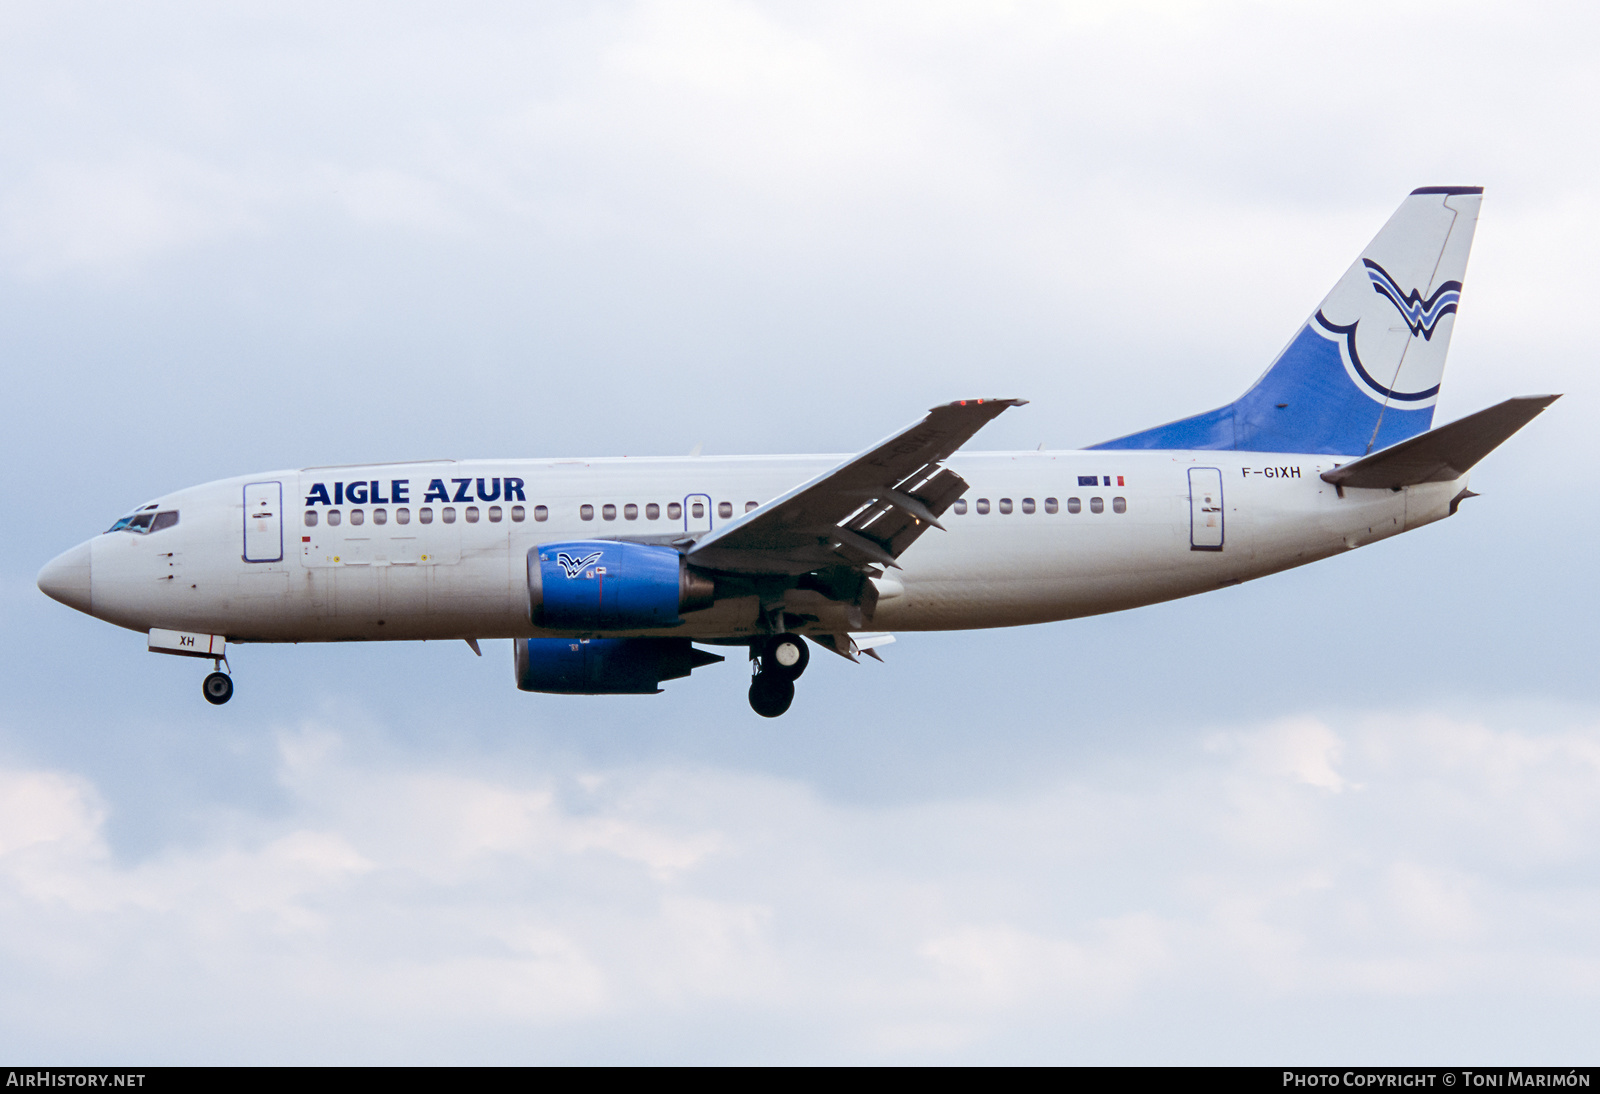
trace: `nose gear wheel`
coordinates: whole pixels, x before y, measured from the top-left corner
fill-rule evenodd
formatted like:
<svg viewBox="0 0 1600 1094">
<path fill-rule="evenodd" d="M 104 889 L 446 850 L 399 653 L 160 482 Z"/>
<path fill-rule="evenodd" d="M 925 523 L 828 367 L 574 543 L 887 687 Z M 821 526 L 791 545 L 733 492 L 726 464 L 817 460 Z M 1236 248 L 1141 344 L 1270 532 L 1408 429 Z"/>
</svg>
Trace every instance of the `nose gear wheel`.
<svg viewBox="0 0 1600 1094">
<path fill-rule="evenodd" d="M 232 697 L 234 688 L 231 678 L 228 674 L 218 671 L 208 675 L 203 681 L 202 688 L 203 695 L 208 702 L 214 705 L 221 705 L 227 703 Z"/>
</svg>

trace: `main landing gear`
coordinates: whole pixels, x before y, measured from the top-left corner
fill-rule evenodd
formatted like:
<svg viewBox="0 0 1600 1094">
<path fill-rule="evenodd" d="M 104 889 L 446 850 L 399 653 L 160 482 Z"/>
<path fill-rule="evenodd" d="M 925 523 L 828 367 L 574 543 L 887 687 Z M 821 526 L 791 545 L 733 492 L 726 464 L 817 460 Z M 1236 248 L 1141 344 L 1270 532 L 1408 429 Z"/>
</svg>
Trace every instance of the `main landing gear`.
<svg viewBox="0 0 1600 1094">
<path fill-rule="evenodd" d="M 784 633 L 771 636 L 759 643 L 753 643 L 751 648 L 753 677 L 749 692 L 749 704 L 757 714 L 769 718 L 778 717 L 788 710 L 794 698 L 794 681 L 803 673 L 809 662 L 809 651 L 803 638 L 793 634 Z"/>
</svg>

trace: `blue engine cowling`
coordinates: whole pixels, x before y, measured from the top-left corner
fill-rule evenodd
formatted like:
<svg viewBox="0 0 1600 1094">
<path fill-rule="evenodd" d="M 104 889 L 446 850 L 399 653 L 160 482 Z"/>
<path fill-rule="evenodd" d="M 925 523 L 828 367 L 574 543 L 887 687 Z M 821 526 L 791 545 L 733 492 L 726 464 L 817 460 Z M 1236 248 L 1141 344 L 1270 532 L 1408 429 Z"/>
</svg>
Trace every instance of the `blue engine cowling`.
<svg viewBox="0 0 1600 1094">
<path fill-rule="evenodd" d="M 639 638 L 589 639 L 517 639 L 514 644 L 516 686 L 523 691 L 574 694 L 655 694 L 661 681 L 688 676 L 694 668 L 722 661 L 723 657 L 694 648 L 687 638 Z"/>
<path fill-rule="evenodd" d="M 638 630 L 676 626 L 682 622 L 680 613 L 710 606 L 715 596 L 712 580 L 690 569 L 681 553 L 667 546 L 611 541 L 577 541 L 540 545 L 529 552 L 527 568 L 531 621 L 538 627 L 575 631 Z"/>
</svg>

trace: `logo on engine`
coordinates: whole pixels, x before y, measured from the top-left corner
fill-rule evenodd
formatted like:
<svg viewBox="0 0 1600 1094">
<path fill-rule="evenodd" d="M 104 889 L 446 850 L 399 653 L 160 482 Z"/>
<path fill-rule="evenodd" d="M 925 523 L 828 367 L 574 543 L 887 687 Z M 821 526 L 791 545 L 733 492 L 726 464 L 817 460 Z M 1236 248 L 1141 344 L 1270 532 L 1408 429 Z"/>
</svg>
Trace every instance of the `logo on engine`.
<svg viewBox="0 0 1600 1094">
<path fill-rule="evenodd" d="M 580 576 L 587 567 L 601 558 L 603 552 L 597 551 L 581 558 L 576 558 L 565 552 L 558 552 L 556 561 L 568 579 L 574 579 Z"/>
<path fill-rule="evenodd" d="M 1444 315 L 1456 312 L 1463 283 L 1454 280 L 1443 282 L 1428 300 L 1423 300 L 1418 289 L 1405 294 L 1385 269 L 1369 259 L 1362 259 L 1375 291 L 1389 300 L 1400 312 L 1413 336 L 1420 334 L 1429 341 L 1437 325 Z"/>
</svg>

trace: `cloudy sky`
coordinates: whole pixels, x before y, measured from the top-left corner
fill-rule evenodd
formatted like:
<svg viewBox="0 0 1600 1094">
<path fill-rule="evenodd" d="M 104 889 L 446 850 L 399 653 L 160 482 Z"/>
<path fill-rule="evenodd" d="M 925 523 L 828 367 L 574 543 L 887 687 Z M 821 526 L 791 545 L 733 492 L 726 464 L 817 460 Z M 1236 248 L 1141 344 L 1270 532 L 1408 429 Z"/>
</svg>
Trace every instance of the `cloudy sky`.
<svg viewBox="0 0 1600 1094">
<path fill-rule="evenodd" d="M 0 1056 L 46 1062 L 1593 1062 L 1600 990 L 1600 682 L 1590 449 L 1600 427 L 1590 320 L 1596 289 L 1600 17 L 1581 3 L 755 3 L 110 5 L 13 1 L 0 5 L 0 366 L 5 377 L 0 715 Z M 142 640 L 49 602 L 33 585 L 41 564 L 160 491 L 267 468 L 401 458 L 856 450 L 946 399 L 981 393 L 1032 399 L 979 435 L 981 448 L 1083 445 L 1226 402 L 1249 385 L 1408 190 L 1423 184 L 1483 184 L 1487 193 L 1438 416 L 1445 421 L 1516 393 L 1567 397 L 1479 468 L 1458 517 L 1335 560 L 1194 600 L 1016 632 L 903 635 L 882 665 L 815 659 L 791 714 L 769 723 L 748 712 L 742 665 L 707 669 L 651 698 L 565 698 L 515 692 L 508 644 L 237 648 L 235 702 L 211 709 L 197 693 L 203 667 L 146 654 Z"/>
</svg>

